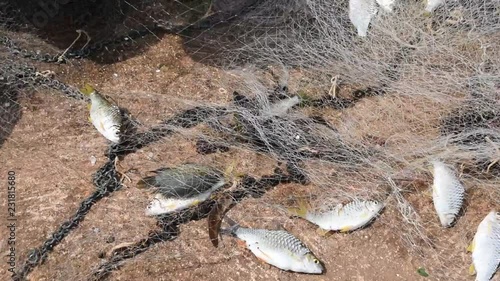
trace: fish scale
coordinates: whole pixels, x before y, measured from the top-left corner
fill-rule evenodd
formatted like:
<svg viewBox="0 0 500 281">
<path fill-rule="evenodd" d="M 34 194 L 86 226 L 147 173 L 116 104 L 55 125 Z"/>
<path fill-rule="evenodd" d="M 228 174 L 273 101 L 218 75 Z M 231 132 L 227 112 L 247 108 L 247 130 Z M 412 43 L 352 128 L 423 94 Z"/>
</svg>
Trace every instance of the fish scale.
<svg viewBox="0 0 500 281">
<path fill-rule="evenodd" d="M 432 163 L 434 167 L 433 194 L 433 202 L 440 221 L 443 227 L 448 227 L 452 225 L 461 209 L 465 195 L 465 189 L 455 174 L 454 171 L 443 163 L 438 161 L 433 161 Z"/>
<path fill-rule="evenodd" d="M 264 244 L 271 247 L 278 249 L 279 248 L 285 248 L 296 254 L 303 255 L 311 252 L 301 241 L 294 236 L 289 233 L 285 231 L 279 230 L 274 231 L 259 229 L 240 228 L 234 232 L 238 237 L 253 236 L 258 239 L 264 241 L 259 244 Z"/>
<path fill-rule="evenodd" d="M 223 231 L 223 233 L 229 233 L 245 242 L 248 249 L 256 256 L 267 263 L 277 267 L 283 270 L 288 270 L 297 272 L 317 274 L 323 273 L 324 269 L 320 262 L 304 244 L 297 238 L 288 232 L 283 230 L 272 230 L 244 228 L 239 225 L 228 218 L 226 220 L 232 228 Z"/>
<path fill-rule="evenodd" d="M 378 11 L 375 0 L 349 0 L 349 18 L 354 26 L 357 28 L 358 36 L 365 37 L 367 36 L 367 32 L 370 22 L 377 12 Z"/>
<path fill-rule="evenodd" d="M 500 262 L 500 214 L 492 210 L 481 222 L 478 227 L 472 244 L 469 248 L 472 252 L 473 265 L 476 272 L 476 281 L 489 281 L 495 273 Z"/>
<path fill-rule="evenodd" d="M 120 140 L 120 136 L 122 123 L 122 118 L 120 110 L 118 106 L 111 103 L 102 96 L 99 92 L 94 89 L 90 85 L 86 84 L 84 88 L 80 91 L 83 93 L 88 95 L 91 101 L 89 109 L 90 109 L 90 117 L 89 119 L 97 130 L 107 139 L 117 144 Z"/>
<path fill-rule="evenodd" d="M 298 210 L 294 209 L 289 209 L 290 212 L 311 222 L 319 226 L 320 229 L 330 231 L 330 230 L 337 231 L 339 230 L 345 232 L 354 230 L 364 226 L 377 216 L 378 214 L 385 205 L 376 201 L 364 201 L 357 199 L 345 205 L 340 204 L 333 209 L 333 210 L 321 213 L 317 213 L 308 211 L 306 204 L 303 202 L 298 205 L 302 205 Z"/>
</svg>

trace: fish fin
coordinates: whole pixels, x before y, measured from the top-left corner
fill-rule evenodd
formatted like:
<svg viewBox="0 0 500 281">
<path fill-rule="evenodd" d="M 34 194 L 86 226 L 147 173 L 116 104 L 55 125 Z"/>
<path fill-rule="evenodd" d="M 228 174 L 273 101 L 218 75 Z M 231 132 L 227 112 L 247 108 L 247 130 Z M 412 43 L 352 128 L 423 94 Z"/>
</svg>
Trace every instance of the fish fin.
<svg viewBox="0 0 500 281">
<path fill-rule="evenodd" d="M 474 264 L 471 264 L 469 268 L 469 275 L 475 275 L 476 273 L 475 267 Z"/>
<path fill-rule="evenodd" d="M 215 202 L 214 206 L 210 212 L 207 219 L 208 223 L 208 227 L 209 235 L 211 241 L 214 247 L 218 248 L 218 237 L 221 232 L 221 225 L 225 215 L 235 204 L 234 197 L 227 195 L 220 199 Z"/>
<path fill-rule="evenodd" d="M 225 212 L 224 207 L 224 203 L 223 202 L 215 201 L 215 203 L 213 207 L 209 213 L 207 220 L 208 224 L 208 229 L 209 237 L 214 247 L 217 248 L 218 246 L 218 239 L 220 231 L 220 229 Z"/>
<path fill-rule="evenodd" d="M 327 237 L 331 236 L 331 232 L 330 230 L 326 230 L 319 227 L 316 229 L 316 233 L 321 236 L 323 237 Z"/>
<path fill-rule="evenodd" d="M 100 128 L 104 131 L 105 130 L 104 125 L 104 124 L 101 120 L 100 122 L 99 125 L 100 123 Z"/>
<path fill-rule="evenodd" d="M 236 242 L 238 247 L 245 248 L 246 250 L 247 246 L 247 245 L 245 241 L 241 240 L 237 240 L 237 242 Z"/>
<path fill-rule="evenodd" d="M 87 109 L 90 110 L 92 106 L 91 103 L 88 103 L 87 105 Z"/>
<path fill-rule="evenodd" d="M 161 167 L 163 168 L 159 168 L 155 170 L 149 171 L 147 172 L 150 173 L 159 174 L 161 172 L 170 170 L 173 168 L 165 167 Z"/>
<path fill-rule="evenodd" d="M 256 257 L 259 262 L 264 265 L 269 265 L 269 263 L 264 259 L 260 257 Z"/>
<path fill-rule="evenodd" d="M 221 233 L 230 234 L 234 234 L 237 229 L 240 228 L 240 225 L 230 218 L 226 216 L 225 219 L 226 222 L 228 223 L 229 227 L 228 229 L 221 229 Z"/>
<path fill-rule="evenodd" d="M 298 208 L 287 208 L 288 212 L 295 216 L 303 218 L 305 218 L 307 214 L 309 207 L 308 203 L 304 200 L 303 199 L 299 199 L 298 202 Z"/>
<path fill-rule="evenodd" d="M 469 245 L 467 248 L 467 252 L 473 252 L 475 247 L 475 241 L 473 240 Z"/>
<path fill-rule="evenodd" d="M 191 207 L 196 206 L 202 201 L 196 199 L 196 200 L 193 201 L 190 205 Z"/>
<path fill-rule="evenodd" d="M 149 176 L 151 177 L 146 177 L 138 181 L 136 186 L 140 189 L 143 189 L 154 186 L 156 182 L 155 177 L 153 176 Z"/>
<path fill-rule="evenodd" d="M 88 121 L 92 123 L 92 119 L 90 115 L 88 118 Z"/>
<path fill-rule="evenodd" d="M 272 258 L 257 247 L 257 250 L 266 258 L 257 257 L 259 260 L 267 264 L 269 264 L 269 261 L 273 259 Z"/>
<path fill-rule="evenodd" d="M 340 231 L 340 232 L 344 233 L 348 232 L 353 228 L 350 226 L 345 226 L 341 228 Z"/>
</svg>

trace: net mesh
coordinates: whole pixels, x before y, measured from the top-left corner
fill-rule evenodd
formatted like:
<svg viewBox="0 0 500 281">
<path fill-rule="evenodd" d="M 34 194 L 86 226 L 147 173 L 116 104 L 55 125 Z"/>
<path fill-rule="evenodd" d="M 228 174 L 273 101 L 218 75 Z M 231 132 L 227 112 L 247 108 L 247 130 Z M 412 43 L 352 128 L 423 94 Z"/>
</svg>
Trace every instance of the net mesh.
<svg viewBox="0 0 500 281">
<path fill-rule="evenodd" d="M 206 234 L 206 217 L 219 197 L 215 197 L 198 206 L 161 218 L 144 217 L 144 209 L 152 197 L 134 186 L 149 171 L 191 162 L 213 166 L 222 171 L 232 167 L 234 185 L 216 194 L 237 199 L 231 217 L 245 225 L 260 228 L 283 226 L 298 236 L 331 268 L 338 260 L 332 249 L 349 253 L 334 243 L 365 253 L 343 256 L 344 264 L 373 263 L 372 257 L 385 254 L 385 260 L 400 259 L 403 267 L 392 268 L 408 280 L 415 278 L 417 266 L 424 266 L 433 277 L 460 280 L 471 258 L 463 253 L 483 217 L 500 203 L 500 51 L 500 2 L 493 0 L 471 1 L 448 1 L 429 15 L 420 1 L 397 0 L 392 14 L 379 8 L 365 37 L 359 37 L 348 16 L 348 1 L 301 0 L 127 1 L 33 1 L 0 1 L 0 147 L 10 169 L 17 169 L 22 178 L 18 188 L 19 221 L 34 228 L 19 228 L 17 280 L 32 274 L 34 279 L 104 280 L 113 274 L 130 280 L 149 275 L 152 279 L 167 274 L 187 279 L 211 277 L 210 266 L 230 270 L 251 259 L 225 239 L 226 247 L 213 249 Z M 325 210 L 354 199 L 378 199 L 388 205 L 371 227 L 329 240 L 315 234 L 312 224 L 289 215 L 287 208 L 296 207 L 300 200 L 307 201 L 312 209 Z M 436 158 L 454 167 L 468 191 L 464 210 L 453 229 L 441 229 L 428 192 L 433 178 L 426 164 Z M 108 145 L 87 120 L 86 97 L 77 89 L 88 81 L 119 105 L 127 125 L 120 145 Z M 280 278 L 278 273 L 256 264 L 247 264 L 240 272 L 246 278 L 265 280 Z M 348 278 L 359 271 L 334 271 L 335 276 Z M 373 264 L 391 269 L 390 262 Z M 40 208 L 36 214 L 29 209 Z"/>
</svg>

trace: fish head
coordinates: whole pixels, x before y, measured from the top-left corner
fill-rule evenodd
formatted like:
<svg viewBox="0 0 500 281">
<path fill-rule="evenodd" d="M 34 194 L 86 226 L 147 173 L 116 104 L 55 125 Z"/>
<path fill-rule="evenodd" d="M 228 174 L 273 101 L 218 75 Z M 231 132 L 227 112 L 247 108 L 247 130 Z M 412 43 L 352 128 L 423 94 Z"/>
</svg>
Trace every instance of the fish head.
<svg viewBox="0 0 500 281">
<path fill-rule="evenodd" d="M 89 96 L 94 93 L 96 92 L 94 88 L 89 84 L 85 83 L 83 88 L 80 89 L 80 91 L 84 94 Z"/>
<path fill-rule="evenodd" d="M 381 202 L 377 201 L 367 201 L 365 204 L 366 208 L 372 213 L 378 213 L 384 206 L 385 205 Z"/>
<path fill-rule="evenodd" d="M 451 213 L 447 213 L 443 214 L 440 214 L 439 217 L 441 224 L 444 227 L 451 227 L 454 221 L 455 221 L 456 215 Z"/>
<path fill-rule="evenodd" d="M 311 253 L 306 253 L 303 257 L 301 261 L 298 265 L 295 271 L 308 273 L 313 274 L 322 274 L 324 271 L 324 267 L 320 261 Z"/>
<path fill-rule="evenodd" d="M 148 216 L 155 216 L 164 214 L 172 212 L 175 208 L 176 207 L 173 203 L 165 202 L 168 201 L 163 198 L 160 198 L 160 196 L 155 196 L 155 198 L 150 202 L 146 208 L 145 213 Z"/>
</svg>

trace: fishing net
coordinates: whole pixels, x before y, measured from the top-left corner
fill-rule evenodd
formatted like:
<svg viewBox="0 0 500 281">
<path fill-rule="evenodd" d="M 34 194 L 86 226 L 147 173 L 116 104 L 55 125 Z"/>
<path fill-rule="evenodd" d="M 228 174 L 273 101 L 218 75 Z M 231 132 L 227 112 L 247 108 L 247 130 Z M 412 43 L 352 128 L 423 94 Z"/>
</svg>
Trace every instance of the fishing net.
<svg viewBox="0 0 500 281">
<path fill-rule="evenodd" d="M 398 0 L 391 14 L 380 8 L 365 37 L 359 37 L 348 16 L 348 1 L 297 0 L 131 1 L 32 1 L 0 1 L 0 146 L 7 168 L 19 174 L 17 193 L 17 279 L 102 280 L 108 278 L 186 280 L 198 278 L 230 279 L 236 268 L 243 279 L 267 280 L 280 277 L 278 270 L 260 266 L 227 238 L 217 250 L 209 243 L 205 218 L 219 199 L 229 196 L 237 202 L 229 216 L 244 225 L 259 228 L 285 228 L 303 240 L 326 265 L 330 276 L 348 279 L 354 274 L 373 277 L 370 272 L 382 266 L 408 280 L 414 279 L 420 265 L 436 278 L 460 280 L 471 258 L 463 252 L 483 217 L 500 203 L 500 59 L 500 2 L 494 0 L 474 1 L 448 1 L 429 15 L 420 1 Z M 177 213 L 157 218 L 143 215 L 151 194 L 135 188 L 136 182 L 150 171 L 189 162 L 211 165 L 229 173 L 233 184 L 202 204 Z M 381 216 L 365 230 L 325 238 L 314 233 L 314 226 L 286 211 L 306 200 L 311 209 L 324 210 L 355 199 L 378 200 L 387 204 Z M 441 229 L 428 192 L 432 182 L 428 161 L 438 159 L 454 167 L 467 189 L 467 201 L 457 224 L 452 229 Z M 109 144 L 87 120 L 86 97 L 77 89 L 87 82 L 120 106 L 126 124 L 121 144 Z M 299 276 L 286 272 L 287 280 L 301 280 Z M 367 270 L 360 274 L 356 267 L 368 264 Z M 334 267 L 341 259 L 344 270 Z M 401 268 L 390 261 L 401 260 Z"/>
</svg>

